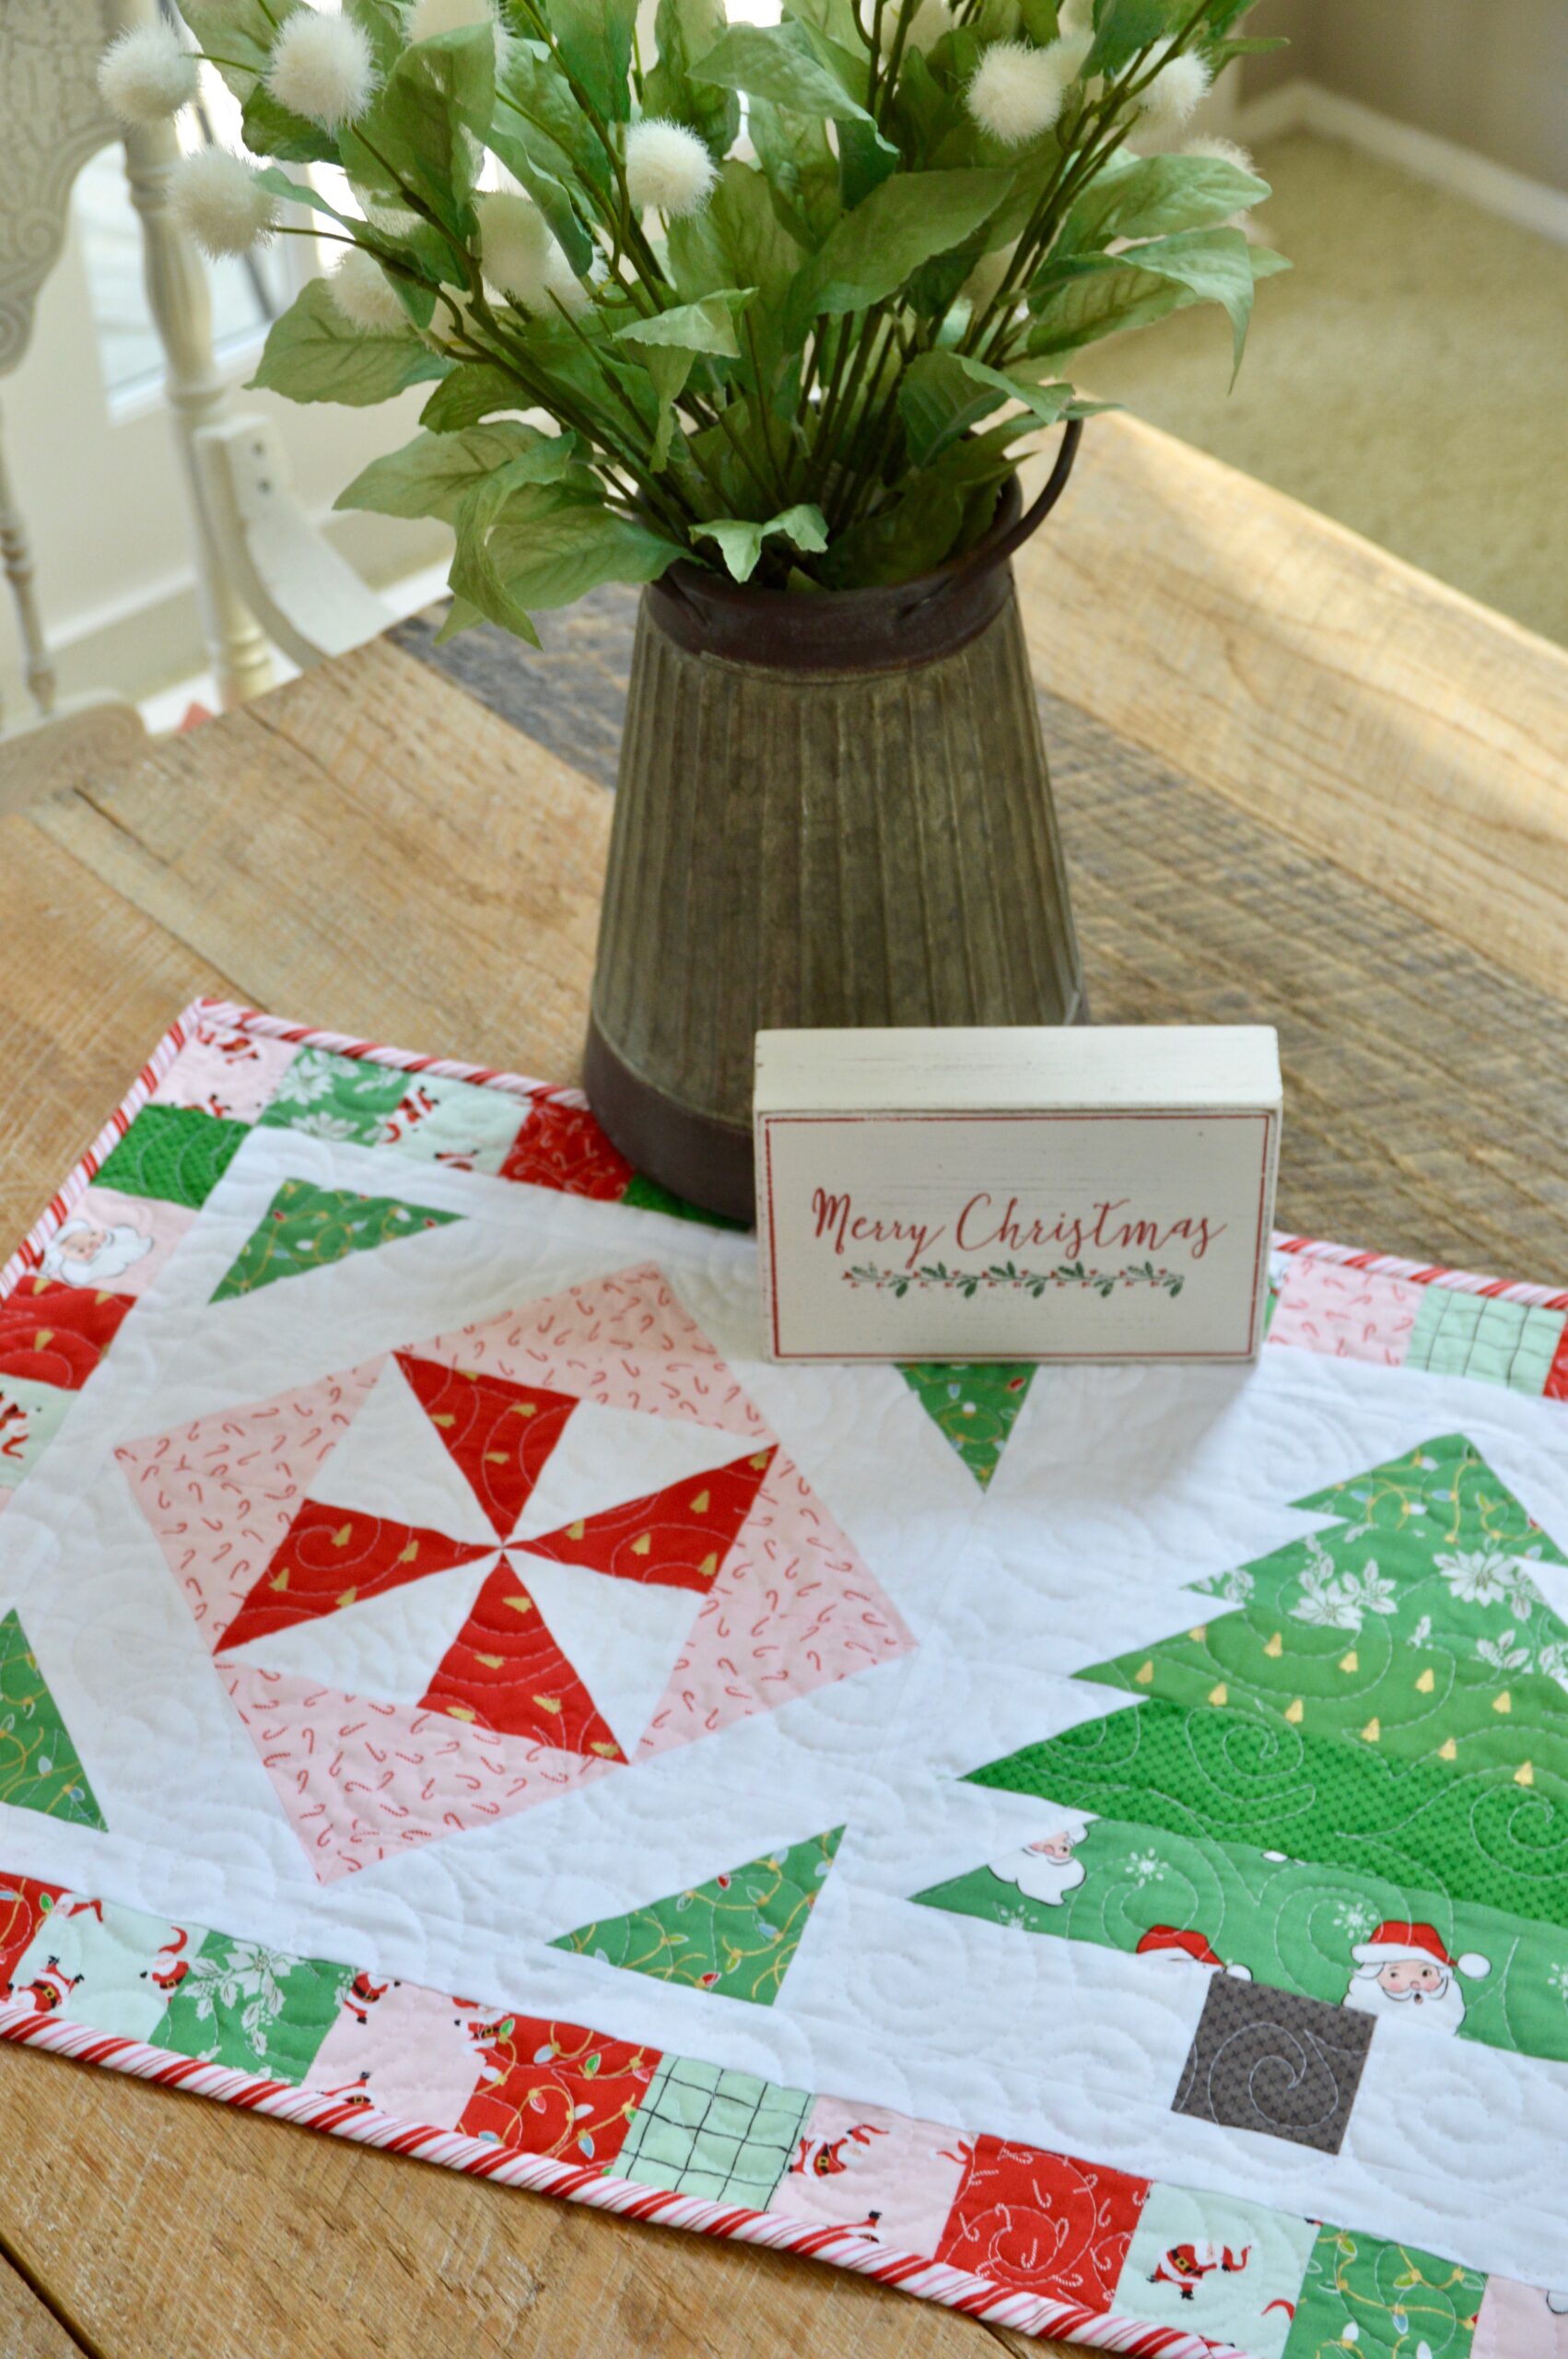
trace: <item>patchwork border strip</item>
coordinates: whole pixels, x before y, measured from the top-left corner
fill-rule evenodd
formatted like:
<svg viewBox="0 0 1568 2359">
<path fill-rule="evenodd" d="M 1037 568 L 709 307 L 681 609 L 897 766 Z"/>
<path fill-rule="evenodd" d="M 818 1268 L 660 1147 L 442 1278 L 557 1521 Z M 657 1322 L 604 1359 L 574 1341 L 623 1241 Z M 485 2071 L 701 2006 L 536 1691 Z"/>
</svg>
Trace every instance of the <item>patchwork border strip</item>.
<svg viewBox="0 0 1568 2359">
<path fill-rule="evenodd" d="M 190 1222 L 254 1121 L 408 1150 L 406 1193 L 417 1198 L 417 1158 L 687 1218 L 702 1217 L 638 1177 L 599 1133 L 581 1093 L 469 1063 L 415 1054 L 205 998 L 172 1024 L 116 1110 L 0 1273 L 0 1509 L 8 1504 L 136 1302 L 136 1285 L 65 1289 L 48 1276 L 90 1192 L 152 1198 L 175 1233 Z M 0 2036 L 471 2174 L 642 2219 L 818 2258 L 995 2324 L 1155 2359 L 1223 2358 L 1232 2348 L 1133 2309 L 1150 2253 L 1122 2234 L 1115 2270 L 1093 2306 L 1064 2297 L 1060 2267 L 979 2275 L 931 2253 L 906 2250 L 831 2216 L 798 2216 L 615 2173 L 623 2144 L 649 2173 L 632 2125 L 652 2118 L 655 2072 L 714 2076 L 718 2068 L 648 2051 L 606 2160 L 569 2159 L 516 2117 L 521 2142 L 463 2126 L 488 2080 L 516 2067 L 515 2040 L 561 2031 L 605 2050 L 626 2043 L 521 2016 L 474 2026 L 475 2086 L 458 2120 L 437 2124 L 380 2109 L 361 2092 L 302 2085 L 308 2076 L 270 2077 L 73 2017 L 70 1978 L 43 1957 L 50 1912 L 90 1913 L 146 1965 L 134 1978 L 178 1995 L 195 1954 L 171 1955 L 166 1929 L 113 1905 L 0 1873 Z M 1282 1234 L 1274 1238 L 1267 1344 L 1480 1379 L 1535 1397 L 1568 1401 L 1568 1293 Z M 1045 2183 L 1066 2174 L 1127 2190 L 1131 2217 L 1162 2195 L 1218 2222 L 1227 2212 L 1289 2226 L 1304 2243 L 1286 2307 L 1304 2328 L 1324 2285 L 1340 2286 L 1347 2267 L 1387 2268 L 1397 2284 L 1428 2290 L 1469 2350 L 1488 2281 L 1435 2257 L 1221 2198 L 1196 2195 L 963 2128 L 944 2130 L 967 2182 L 978 2146 Z M 921 1367 L 903 1373 L 981 1485 L 994 1473 L 1028 1384 L 1029 1370 Z M 773 2193 L 804 2172 L 791 2197 L 809 2212 L 813 2122 L 854 2122 L 855 2109 L 825 2096 L 757 2085 L 759 2099 L 792 2097 L 796 2108 Z M 273 1959 L 310 1984 L 311 2033 L 345 2005 L 362 2021 L 378 1986 L 347 1965 Z M 1199 2238 L 1157 2257 L 1156 2273 L 1241 2266 L 1228 2248 Z M 242 1084 L 234 1104 L 180 1086 L 181 1063 L 221 1073 L 226 1052 L 238 1060 Z M 44 1806 L 97 1825 L 95 1800 L 83 1778 Z M 983 2250 L 958 2197 L 936 2247 Z M 862 2107 L 868 2136 L 933 2130 L 876 2107 Z M 34 1335 L 25 1313 L 46 1292 L 62 1320 Z M 503 1117 L 471 1121 L 473 1089 L 508 1101 Z M 310 1093 L 284 1082 L 309 1057 Z M 410 1989 L 410 1995 L 449 2010 L 467 2004 Z M 227 1935 L 202 1933 L 200 1943 L 249 1950 Z M 6 1374 L 18 1348 L 32 1376 Z M 1299 2330 L 1292 2329 L 1283 2359 L 1297 2359 Z M 243 1074 L 253 1044 L 259 1073 Z"/>
</svg>

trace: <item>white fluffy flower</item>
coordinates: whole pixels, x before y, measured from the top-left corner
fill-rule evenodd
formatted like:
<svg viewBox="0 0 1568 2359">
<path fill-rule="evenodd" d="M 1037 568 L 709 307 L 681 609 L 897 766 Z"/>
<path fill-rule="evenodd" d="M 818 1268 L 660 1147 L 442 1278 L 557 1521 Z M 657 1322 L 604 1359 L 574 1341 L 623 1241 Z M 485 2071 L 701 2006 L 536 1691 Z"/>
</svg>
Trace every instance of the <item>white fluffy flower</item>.
<svg viewBox="0 0 1568 2359">
<path fill-rule="evenodd" d="M 357 247 L 345 253 L 330 279 L 331 291 L 336 307 L 353 325 L 371 334 L 404 333 L 410 323 L 392 284 L 371 254 Z"/>
<path fill-rule="evenodd" d="M 1000 41 L 988 47 L 965 95 L 970 114 L 984 130 L 1004 145 L 1018 146 L 1051 128 L 1060 114 L 1065 91 L 1073 76 L 1059 42 L 1041 51 L 1020 41 Z"/>
<path fill-rule="evenodd" d="M 663 119 L 649 118 L 630 125 L 626 139 L 626 175 L 631 203 L 639 210 L 655 209 L 675 218 L 700 213 L 708 202 L 718 174 L 704 141 L 688 128 Z"/>
<path fill-rule="evenodd" d="M 523 194 L 504 190 L 481 194 L 474 202 L 479 223 L 481 256 L 486 278 L 512 300 L 530 310 L 542 310 L 548 304 L 546 271 L 555 240 L 544 217 L 536 205 Z"/>
<path fill-rule="evenodd" d="M 349 18 L 301 8 L 287 18 L 275 43 L 265 73 L 266 85 L 273 97 L 289 111 L 330 131 L 363 113 L 375 86 L 375 68 L 369 40 L 357 23 Z"/>
<path fill-rule="evenodd" d="M 1052 44 L 1047 53 L 1056 58 L 1067 82 L 1078 79 L 1094 42 L 1093 31 L 1067 31 Z"/>
<path fill-rule="evenodd" d="M 262 186 L 251 167 L 224 149 L 207 147 L 185 157 L 175 169 L 170 181 L 170 200 L 175 217 L 208 256 L 215 259 L 241 254 L 271 234 L 277 218 L 277 201 Z"/>
<path fill-rule="evenodd" d="M 1059 11 L 1059 32 L 1065 36 L 1088 36 L 1092 41 L 1094 29 L 1094 0 L 1061 0 Z"/>
<path fill-rule="evenodd" d="M 1256 171 L 1255 160 L 1249 151 L 1238 142 L 1219 135 L 1209 135 L 1189 139 L 1183 144 L 1180 153 L 1184 156 L 1226 162 L 1249 174 Z"/>
<path fill-rule="evenodd" d="M 157 22 L 127 31 L 110 45 L 101 59 L 98 76 L 100 94 L 112 112 L 126 123 L 144 124 L 168 119 L 196 96 L 198 88 L 197 61 L 169 27 Z"/>
<path fill-rule="evenodd" d="M 1207 94 L 1212 78 L 1207 62 L 1199 55 L 1191 52 L 1168 59 L 1138 100 L 1144 119 L 1156 133 L 1171 134 L 1180 130 Z"/>
</svg>

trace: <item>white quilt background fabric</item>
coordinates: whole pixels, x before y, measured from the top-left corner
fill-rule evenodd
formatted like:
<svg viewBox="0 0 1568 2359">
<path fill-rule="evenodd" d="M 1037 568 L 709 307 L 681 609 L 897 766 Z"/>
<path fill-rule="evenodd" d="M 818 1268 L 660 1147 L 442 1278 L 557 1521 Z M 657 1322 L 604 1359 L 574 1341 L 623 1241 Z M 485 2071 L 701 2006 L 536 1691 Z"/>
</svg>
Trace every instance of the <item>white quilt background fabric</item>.
<svg viewBox="0 0 1568 2359">
<path fill-rule="evenodd" d="M 1338 2155 L 1193 2119 L 1171 2110 L 1206 1978 L 1151 1976 L 1144 1961 L 913 1905 L 909 1895 L 1051 1828 L 1050 1805 L 957 1781 L 978 1765 L 1115 1707 L 1103 1687 L 1070 1684 L 1075 1670 L 1183 1628 L 1195 1617 L 1185 1587 L 1320 1526 L 1284 1504 L 1440 1435 L 1463 1430 L 1549 1533 L 1568 1543 L 1568 1462 L 1562 1410 L 1479 1384 L 1284 1350 L 1248 1371 L 1039 1369 L 989 1491 L 983 1495 L 895 1369 L 773 1367 L 762 1357 L 752 1241 L 638 1211 L 427 1165 L 401 1173 L 396 1193 L 462 1220 L 223 1304 L 209 1301 L 286 1178 L 385 1193 L 386 1156 L 285 1131 L 254 1130 L 0 1526 L 0 1612 L 17 1606 L 90 1772 L 109 1833 L 6 1810 L 7 1866 L 310 1955 L 368 1960 L 381 1973 L 595 2025 L 606 2033 L 937 2122 L 964 2122 L 1145 2175 L 1358 2227 L 1511 2277 L 1568 2285 L 1568 2217 L 1561 2185 L 1568 2067 L 1381 2025 Z M 509 1817 L 319 1883 L 114 1455 L 115 1447 L 275 1393 L 573 1285 L 651 1261 L 722 1356 L 910 1627 L 915 1651 Z M 746 2006 L 550 1948 L 550 1938 L 842 1824 L 848 1831 L 776 2004 Z M 381 1696 L 417 1695 L 444 1575 L 367 1606 L 364 1631 L 297 1635 L 301 1663 Z M 399 1463 L 406 1519 L 452 1526 L 448 1472 L 399 1448 L 395 1418 L 382 1446 Z M 647 1485 L 628 1431 L 605 1498 L 657 1487 L 666 1435 L 647 1436 Z M 1568 1573 L 1542 1567 L 1539 1586 L 1568 1619 Z M 363 1435 L 357 1477 L 344 1444 L 343 1481 L 376 1482 Z M 742 1445 L 702 1436 L 715 1465 Z"/>
</svg>

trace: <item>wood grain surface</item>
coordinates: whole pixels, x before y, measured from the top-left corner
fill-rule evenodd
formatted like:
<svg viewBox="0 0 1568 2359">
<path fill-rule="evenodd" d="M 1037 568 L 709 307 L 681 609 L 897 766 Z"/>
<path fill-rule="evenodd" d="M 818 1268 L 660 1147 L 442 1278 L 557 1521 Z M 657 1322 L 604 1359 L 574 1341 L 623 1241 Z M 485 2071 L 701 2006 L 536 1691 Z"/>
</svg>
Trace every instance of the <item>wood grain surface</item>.
<svg viewBox="0 0 1568 2359">
<path fill-rule="evenodd" d="M 1568 741 L 1568 661 L 1266 491 L 1126 421 L 1100 421 L 1071 497 L 1020 576 L 1076 900 L 1093 1012 L 1105 1021 L 1270 1020 L 1281 1027 L 1287 1090 L 1281 1221 L 1316 1233 L 1559 1283 L 1568 1278 L 1563 790 L 1550 768 Z M 335 1027 L 564 1079 L 577 1070 L 633 603 L 609 591 L 554 623 L 542 657 L 481 631 L 433 653 L 419 622 L 156 753 L 135 774 L 0 822 L 1 1255 L 28 1225 L 183 1002 L 207 989 Z M 953 2359 L 1030 2344 L 828 2271 L 492 2188 L 27 2052 L 0 2051 L 0 2351 L 6 2359 L 487 2359 L 487 2353 L 764 2359 Z"/>
</svg>

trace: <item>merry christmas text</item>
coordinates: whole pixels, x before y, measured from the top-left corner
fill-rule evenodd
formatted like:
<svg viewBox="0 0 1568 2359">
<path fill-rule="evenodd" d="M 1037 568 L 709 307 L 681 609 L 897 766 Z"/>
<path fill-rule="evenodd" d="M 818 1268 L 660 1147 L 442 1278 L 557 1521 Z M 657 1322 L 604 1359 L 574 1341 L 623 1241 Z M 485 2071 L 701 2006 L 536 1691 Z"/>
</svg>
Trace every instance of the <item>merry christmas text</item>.
<svg viewBox="0 0 1568 2359">
<path fill-rule="evenodd" d="M 907 1247 L 907 1267 L 913 1271 L 949 1234 L 956 1250 L 1020 1252 L 1052 1245 L 1075 1262 L 1089 1250 L 1135 1250 L 1167 1254 L 1176 1245 L 1185 1245 L 1192 1261 L 1200 1262 L 1211 1243 L 1224 1233 L 1227 1224 L 1191 1214 L 1167 1219 L 1124 1215 L 1133 1201 L 1129 1198 L 1096 1202 L 1084 1213 L 1060 1212 L 1054 1219 L 1030 1215 L 1014 1195 L 1002 1201 L 985 1191 L 969 1197 L 952 1224 L 922 1222 L 914 1218 L 868 1215 L 858 1211 L 851 1191 L 836 1193 L 818 1187 L 812 1197 L 816 1239 L 830 1238 L 835 1254 L 842 1255 L 848 1247 L 872 1243 Z"/>
</svg>

